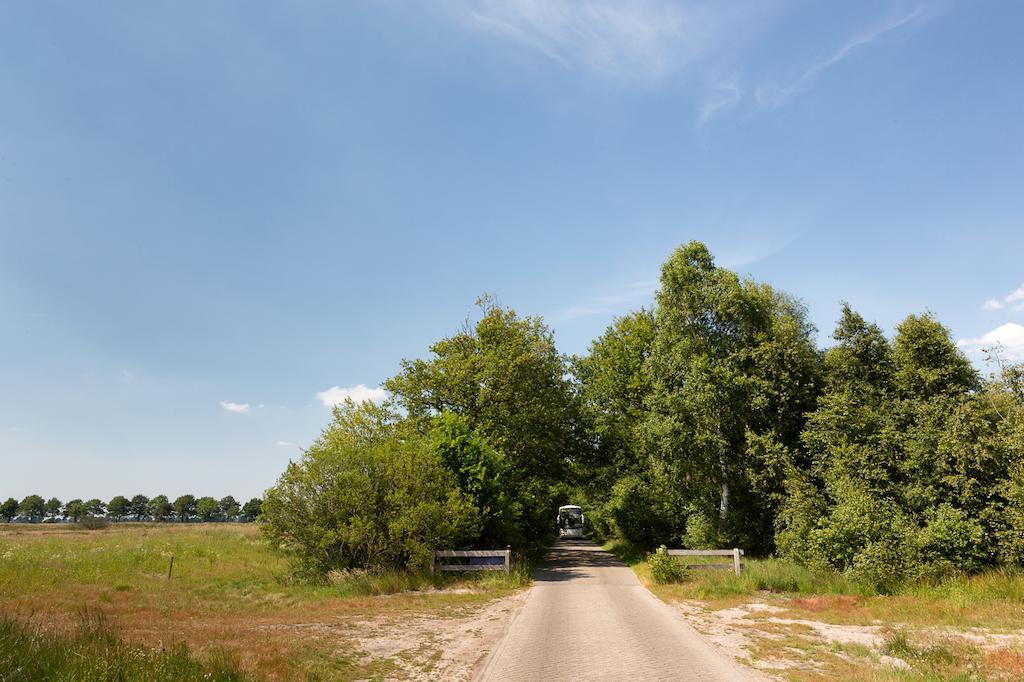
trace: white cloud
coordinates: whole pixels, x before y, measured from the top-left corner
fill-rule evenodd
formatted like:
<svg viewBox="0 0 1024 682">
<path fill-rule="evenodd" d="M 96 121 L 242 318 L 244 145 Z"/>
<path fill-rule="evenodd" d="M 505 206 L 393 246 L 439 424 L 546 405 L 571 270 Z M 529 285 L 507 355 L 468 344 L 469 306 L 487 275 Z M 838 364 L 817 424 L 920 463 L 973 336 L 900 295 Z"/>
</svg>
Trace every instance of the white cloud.
<svg viewBox="0 0 1024 682">
<path fill-rule="evenodd" d="M 441 5 L 457 22 L 469 30 L 506 41 L 511 44 L 540 54 L 568 70 L 595 73 L 631 81 L 652 82 L 682 70 L 726 44 L 736 41 L 746 28 L 757 26 L 756 17 L 763 12 L 764 2 L 731 3 L 728 7 L 716 2 L 699 0 L 682 3 L 665 0 L 494 0 L 444 0 Z"/>
<path fill-rule="evenodd" d="M 1013 362 L 1024 361 L 1024 326 L 1014 323 L 1006 323 L 994 329 L 979 337 L 959 340 L 956 345 L 970 352 L 979 352 L 983 349 L 999 348 L 1006 359 Z"/>
<path fill-rule="evenodd" d="M 285 447 L 290 447 L 295 445 L 294 443 L 287 441 L 281 440 L 277 440 L 279 441 L 275 441 L 275 445 Z"/>
<path fill-rule="evenodd" d="M 889 32 L 924 18 L 925 12 L 921 6 L 909 13 L 887 21 L 867 31 L 854 36 L 835 52 L 826 58 L 809 66 L 798 76 L 788 84 L 781 86 L 761 86 L 755 92 L 755 98 L 760 105 L 767 108 L 778 108 L 793 96 L 806 91 L 827 70 L 845 59 L 858 48 L 868 45 Z"/>
<path fill-rule="evenodd" d="M 1019 312 L 1024 311 L 1024 285 L 1023 285 L 1000 299 L 990 299 L 985 301 L 982 306 L 982 310 L 998 310 L 1010 306 L 1013 311 Z"/>
<path fill-rule="evenodd" d="M 701 127 L 717 115 L 734 108 L 741 102 L 743 95 L 736 78 L 719 81 L 712 86 L 710 94 L 706 96 L 700 105 L 697 120 L 697 128 Z"/>
<path fill-rule="evenodd" d="M 358 384 L 348 387 L 335 386 L 316 393 L 316 398 L 324 405 L 330 407 L 343 403 L 346 399 L 350 399 L 357 403 L 368 401 L 379 403 L 387 397 L 387 392 L 381 387 L 370 388 L 363 384 Z"/>
<path fill-rule="evenodd" d="M 231 401 L 221 401 L 222 408 L 226 411 L 234 413 L 247 413 L 250 408 L 249 404 L 242 404 Z"/>
</svg>

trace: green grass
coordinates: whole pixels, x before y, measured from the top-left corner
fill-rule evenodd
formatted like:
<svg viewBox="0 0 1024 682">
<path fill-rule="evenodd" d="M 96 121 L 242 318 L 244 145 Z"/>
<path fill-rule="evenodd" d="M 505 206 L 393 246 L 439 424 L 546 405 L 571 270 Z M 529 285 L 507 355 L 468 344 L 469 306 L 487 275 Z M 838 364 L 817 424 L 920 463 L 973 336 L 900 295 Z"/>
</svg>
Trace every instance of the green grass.
<svg viewBox="0 0 1024 682">
<path fill-rule="evenodd" d="M 130 644 L 144 648 L 186 642 L 201 661 L 224 649 L 237 657 L 242 670 L 283 679 L 373 679 L 389 676 L 393 663 L 361 653 L 359 642 L 366 628 L 398 626 L 408 618 L 456 618 L 530 583 L 528 566 L 517 566 L 510 575 L 498 572 L 429 575 L 404 571 L 335 573 L 320 585 L 292 580 L 286 558 L 263 541 L 253 524 L 167 524 L 112 524 L 106 529 L 87 531 L 61 526 L 0 526 L 0 618 L 44 625 L 47 633 L 75 635 L 80 608 L 101 609 L 120 636 Z M 167 577 L 172 555 L 174 560 L 171 578 Z"/>
<path fill-rule="evenodd" d="M 237 665 L 227 654 L 220 653 L 203 662 L 192 656 L 184 645 L 177 645 L 168 650 L 152 651 L 128 645 L 113 635 L 100 611 L 83 611 L 77 632 L 70 636 L 60 636 L 5 618 L 0 618 L 0 680 L 7 682 L 27 682 L 55 680 L 74 682 L 145 680 L 154 682 L 163 681 L 211 680 L 218 682 L 230 682 L 251 679 L 239 670 Z"/>
</svg>

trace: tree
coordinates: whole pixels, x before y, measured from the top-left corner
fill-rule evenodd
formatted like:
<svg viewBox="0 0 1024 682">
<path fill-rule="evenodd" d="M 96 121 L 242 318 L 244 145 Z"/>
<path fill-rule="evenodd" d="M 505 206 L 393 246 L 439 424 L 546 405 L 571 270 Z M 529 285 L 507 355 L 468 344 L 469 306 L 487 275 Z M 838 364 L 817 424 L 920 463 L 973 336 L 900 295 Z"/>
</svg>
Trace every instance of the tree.
<svg viewBox="0 0 1024 682">
<path fill-rule="evenodd" d="M 76 523 L 84 516 L 89 513 L 84 502 L 80 499 L 76 498 L 67 502 L 64 508 L 64 516 L 71 521 Z"/>
<path fill-rule="evenodd" d="M 154 497 L 149 501 L 146 510 L 149 516 L 155 521 L 159 522 L 164 521 L 170 517 L 174 509 L 166 496 L 161 494 Z"/>
<path fill-rule="evenodd" d="M 673 481 L 680 505 L 689 508 L 686 525 L 714 531 L 690 540 L 701 543 L 738 542 L 757 551 L 770 551 L 775 510 L 783 497 L 782 477 L 799 439 L 804 413 L 813 406 L 818 384 L 818 356 L 811 339 L 813 329 L 801 304 L 763 284 L 740 280 L 733 272 L 717 267 L 704 244 L 692 242 L 676 250 L 662 268 L 656 308 L 654 342 L 645 368 L 651 384 L 650 411 L 644 425 L 644 439 L 653 457 Z"/>
<path fill-rule="evenodd" d="M 366 403 L 360 408 L 350 405 L 335 412 L 335 419 L 322 436 L 307 449 L 299 462 L 291 462 L 274 487 L 268 490 L 263 505 L 263 532 L 274 544 L 291 552 L 297 572 L 316 579 L 331 570 L 357 568 L 373 569 L 401 567 L 425 568 L 432 559 L 432 550 L 471 543 L 479 533 L 478 515 L 469 498 L 459 489 L 455 475 L 446 467 L 425 437 L 400 432 L 397 425 L 379 421 L 380 410 Z M 352 425 L 370 428 L 352 431 Z"/>
<path fill-rule="evenodd" d="M 216 520 L 221 516 L 221 506 L 214 497 L 204 496 L 195 501 L 195 513 L 199 520 L 204 522 L 208 522 Z"/>
<path fill-rule="evenodd" d="M 224 520 L 229 521 L 234 520 L 238 515 L 240 511 L 240 506 L 233 496 L 229 495 L 219 500 L 220 510 Z"/>
<path fill-rule="evenodd" d="M 122 495 L 118 495 L 111 499 L 107 506 L 107 516 L 113 520 L 118 521 L 123 520 L 130 512 L 130 503 L 128 499 Z"/>
<path fill-rule="evenodd" d="M 18 514 L 24 516 L 28 517 L 30 521 L 37 522 L 44 517 L 46 508 L 44 499 L 38 495 L 29 495 L 23 499 L 18 508 Z"/>
<path fill-rule="evenodd" d="M 148 505 L 150 500 L 146 495 L 134 495 L 130 502 L 129 509 L 129 513 L 133 516 L 136 521 L 143 521 L 148 515 Z"/>
<path fill-rule="evenodd" d="M 573 478 L 583 485 L 587 499 L 588 518 L 604 533 L 616 532 L 604 523 L 610 519 L 611 512 L 603 507 L 611 499 L 616 481 L 630 477 L 649 479 L 652 472 L 638 437 L 638 428 L 647 416 L 646 401 L 650 393 L 650 382 L 644 368 L 652 349 L 655 332 L 654 313 L 648 310 L 643 309 L 615 319 L 598 339 L 591 343 L 588 355 L 573 358 L 573 373 L 578 385 L 588 427 L 597 439 L 581 456 Z M 643 485 L 638 480 L 632 489 L 637 489 Z"/>
<path fill-rule="evenodd" d="M 100 516 L 104 515 L 106 507 L 105 503 L 95 497 L 85 502 L 84 504 L 87 514 L 94 516 Z"/>
<path fill-rule="evenodd" d="M 194 518 L 196 511 L 196 499 L 192 494 L 187 494 L 178 497 L 173 504 L 174 515 L 179 522 L 186 522 Z"/>
<path fill-rule="evenodd" d="M 477 300 L 483 315 L 475 325 L 467 325 L 457 333 L 430 346 L 431 359 L 403 360 L 401 373 L 384 384 L 424 434 L 430 427 L 432 418 L 449 411 L 464 417 L 470 428 L 482 436 L 488 444 L 503 455 L 509 472 L 509 493 L 521 506 L 518 522 L 530 537 L 539 537 L 551 526 L 555 500 L 554 486 L 564 480 L 567 463 L 579 455 L 585 446 L 579 402 L 568 378 L 568 362 L 555 348 L 552 332 L 539 317 L 519 317 L 515 311 L 501 307 L 487 296 Z"/>
<path fill-rule="evenodd" d="M 3 518 L 6 522 L 10 523 L 18 513 L 19 503 L 15 498 L 8 498 L 0 507 L 0 518 Z"/>
<path fill-rule="evenodd" d="M 53 497 L 45 502 L 45 512 L 47 519 L 55 521 L 61 515 L 62 505 L 61 501 L 57 497 Z"/>
<path fill-rule="evenodd" d="M 260 515 L 263 502 L 261 498 L 252 498 L 242 506 L 241 513 L 241 520 L 245 522 L 254 522 Z"/>
</svg>

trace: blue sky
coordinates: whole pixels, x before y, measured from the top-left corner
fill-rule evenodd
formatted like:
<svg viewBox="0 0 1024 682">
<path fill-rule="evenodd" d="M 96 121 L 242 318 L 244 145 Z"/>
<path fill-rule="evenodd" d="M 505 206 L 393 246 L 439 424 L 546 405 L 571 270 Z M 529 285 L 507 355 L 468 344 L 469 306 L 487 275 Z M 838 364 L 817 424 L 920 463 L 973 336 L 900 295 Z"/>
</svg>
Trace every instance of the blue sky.
<svg viewBox="0 0 1024 682">
<path fill-rule="evenodd" d="M 471 315 L 476 295 L 491 291 L 506 305 L 547 318 L 563 352 L 582 352 L 614 315 L 650 302 L 659 264 L 682 241 L 704 239 L 721 263 L 802 297 L 825 343 L 844 299 L 888 330 L 910 312 L 934 311 L 971 355 L 984 338 L 1024 360 L 1024 46 L 1019 37 L 1024 8 L 1019 2 L 719 2 L 519 0 L 85 3 L 0 1 L 0 496 L 111 497 L 116 494 L 259 495 L 329 420 L 329 402 L 349 393 L 373 397 L 380 382 Z"/>
</svg>

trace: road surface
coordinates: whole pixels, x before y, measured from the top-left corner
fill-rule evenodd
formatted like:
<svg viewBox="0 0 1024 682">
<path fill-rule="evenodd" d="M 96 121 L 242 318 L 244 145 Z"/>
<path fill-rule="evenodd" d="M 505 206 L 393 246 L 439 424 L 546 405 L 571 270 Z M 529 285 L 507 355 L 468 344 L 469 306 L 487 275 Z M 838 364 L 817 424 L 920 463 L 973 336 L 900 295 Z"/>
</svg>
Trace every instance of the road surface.
<svg viewBox="0 0 1024 682">
<path fill-rule="evenodd" d="M 632 570 L 588 540 L 561 541 L 554 546 L 540 566 L 522 609 L 513 617 L 507 633 L 478 674 L 479 680 L 622 680 L 626 679 L 723 681 L 762 680 L 761 676 L 736 664 L 702 639 L 683 619 L 679 612 L 654 597 L 638 580 Z"/>
</svg>

